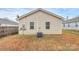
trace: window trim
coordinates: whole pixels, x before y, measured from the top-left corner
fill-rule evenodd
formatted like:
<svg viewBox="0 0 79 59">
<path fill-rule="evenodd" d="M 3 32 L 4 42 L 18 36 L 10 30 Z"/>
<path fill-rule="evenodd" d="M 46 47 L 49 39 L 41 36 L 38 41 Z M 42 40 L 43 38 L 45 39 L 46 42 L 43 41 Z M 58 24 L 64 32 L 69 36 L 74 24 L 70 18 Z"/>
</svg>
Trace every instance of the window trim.
<svg viewBox="0 0 79 59">
<path fill-rule="evenodd" d="M 68 22 L 68 27 L 70 27 L 70 24 Z"/>
<path fill-rule="evenodd" d="M 78 23 L 75 23 L 75 27 L 78 27 Z"/>
<path fill-rule="evenodd" d="M 45 29 L 50 29 L 50 22 L 45 22 Z M 48 24 L 47 25 L 47 23 L 48 23 Z"/>
<path fill-rule="evenodd" d="M 30 29 L 33 30 L 34 28 L 34 22 L 30 22 Z"/>
</svg>

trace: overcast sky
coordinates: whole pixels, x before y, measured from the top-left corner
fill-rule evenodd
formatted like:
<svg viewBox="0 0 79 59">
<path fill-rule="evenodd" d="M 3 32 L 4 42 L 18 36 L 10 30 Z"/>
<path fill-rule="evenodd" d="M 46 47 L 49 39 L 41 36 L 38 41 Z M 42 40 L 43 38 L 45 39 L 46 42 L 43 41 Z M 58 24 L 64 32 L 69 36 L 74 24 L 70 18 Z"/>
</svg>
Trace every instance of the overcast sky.
<svg viewBox="0 0 79 59">
<path fill-rule="evenodd" d="M 17 13 L 18 15 L 22 15 L 27 13 L 33 10 L 35 8 L 0 8 L 0 18 L 9 18 L 11 20 L 17 21 L 15 20 L 16 18 Z M 56 14 L 64 17 L 65 18 L 68 16 L 70 18 L 77 16 L 79 16 L 79 8 L 44 8 L 47 10 Z"/>
</svg>

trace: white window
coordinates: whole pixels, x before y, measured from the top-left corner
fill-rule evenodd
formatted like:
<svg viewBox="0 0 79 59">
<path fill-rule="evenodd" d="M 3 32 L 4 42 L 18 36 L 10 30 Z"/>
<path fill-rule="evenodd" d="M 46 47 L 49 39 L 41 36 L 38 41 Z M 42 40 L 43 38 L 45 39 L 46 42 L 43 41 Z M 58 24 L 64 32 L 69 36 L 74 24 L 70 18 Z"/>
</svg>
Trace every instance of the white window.
<svg viewBox="0 0 79 59">
<path fill-rule="evenodd" d="M 78 24 L 76 22 L 75 27 L 78 27 Z"/>
<path fill-rule="evenodd" d="M 34 29 L 34 22 L 30 22 L 30 29 Z"/>
<path fill-rule="evenodd" d="M 68 22 L 68 27 L 70 27 L 70 24 Z"/>
<path fill-rule="evenodd" d="M 46 22 L 46 29 L 50 29 L 50 22 Z"/>
</svg>

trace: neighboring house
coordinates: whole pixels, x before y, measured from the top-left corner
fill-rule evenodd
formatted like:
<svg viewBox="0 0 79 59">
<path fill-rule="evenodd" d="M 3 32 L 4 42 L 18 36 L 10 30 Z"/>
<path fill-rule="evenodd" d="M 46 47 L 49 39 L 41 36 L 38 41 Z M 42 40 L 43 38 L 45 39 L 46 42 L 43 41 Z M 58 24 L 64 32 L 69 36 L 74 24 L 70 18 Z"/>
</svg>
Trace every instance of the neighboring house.
<svg viewBox="0 0 79 59">
<path fill-rule="evenodd" d="M 64 26 L 63 24 L 64 28 L 64 29 L 75 30 L 79 30 L 79 16 L 77 17 L 75 17 L 71 19 L 69 19 L 63 22 Z"/>
<path fill-rule="evenodd" d="M 38 32 L 42 32 L 44 34 L 62 34 L 62 30 L 63 26 L 62 21 L 63 21 L 63 17 L 60 16 L 55 14 L 43 9 L 39 8 L 37 9 L 36 9 L 28 13 L 17 18 L 19 21 L 19 34 L 24 34 L 28 35 L 37 34 Z"/>
<path fill-rule="evenodd" d="M 7 18 L 0 18 L 0 26 L 18 26 L 18 23 L 10 20 Z"/>
<path fill-rule="evenodd" d="M 18 33 L 18 23 L 10 20 L 7 18 L 0 18 L 0 37 L 13 34 Z"/>
</svg>

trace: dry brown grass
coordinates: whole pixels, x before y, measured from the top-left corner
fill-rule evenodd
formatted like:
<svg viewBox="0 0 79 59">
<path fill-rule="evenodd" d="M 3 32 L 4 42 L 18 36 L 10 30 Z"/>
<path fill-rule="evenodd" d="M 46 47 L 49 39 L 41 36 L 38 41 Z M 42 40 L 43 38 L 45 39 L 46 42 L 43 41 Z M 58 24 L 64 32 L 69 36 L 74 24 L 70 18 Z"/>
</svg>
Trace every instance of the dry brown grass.
<svg viewBox="0 0 79 59">
<path fill-rule="evenodd" d="M 74 50 L 72 51 L 77 50 L 75 51 L 79 50 L 79 33 L 78 35 L 79 32 L 69 31 L 63 31 L 63 34 L 61 35 L 44 35 L 44 37 L 38 39 L 35 35 L 29 35 L 31 36 L 23 35 L 14 35 L 5 37 L 0 39 L 0 50 L 7 51 L 64 51 L 62 50 L 67 51 L 69 51 Z"/>
</svg>

